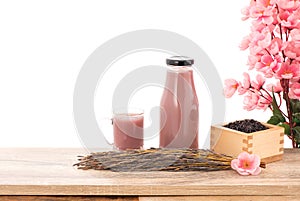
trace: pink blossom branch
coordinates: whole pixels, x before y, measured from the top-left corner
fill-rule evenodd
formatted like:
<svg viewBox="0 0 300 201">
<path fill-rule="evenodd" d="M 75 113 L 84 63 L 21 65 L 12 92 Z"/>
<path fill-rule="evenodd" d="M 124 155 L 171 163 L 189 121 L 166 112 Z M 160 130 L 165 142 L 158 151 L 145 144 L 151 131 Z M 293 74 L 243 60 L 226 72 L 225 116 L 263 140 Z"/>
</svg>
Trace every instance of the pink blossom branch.
<svg viewBox="0 0 300 201">
<path fill-rule="evenodd" d="M 275 55 L 271 54 L 268 49 L 265 48 L 265 51 L 273 58 L 271 59 L 275 59 Z"/>
<path fill-rule="evenodd" d="M 278 94 L 277 92 L 280 102 L 278 107 L 280 108 L 282 104 L 282 98 L 279 92 Z"/>
<path fill-rule="evenodd" d="M 281 82 L 281 83 L 283 90 L 283 97 L 285 100 L 288 114 L 289 124 L 291 135 L 290 135 L 291 137 L 293 148 L 296 148 L 297 146 L 295 139 L 293 128 L 293 119 L 291 110 L 290 99 L 288 95 L 289 91 L 289 84 L 290 80 L 286 79 L 282 79 Z"/>
<path fill-rule="evenodd" d="M 287 118 L 289 118 L 288 115 L 283 112 L 280 108 L 280 107 L 282 103 L 282 101 L 280 97 L 280 102 L 279 106 L 278 106 L 281 113 L 281 114 Z M 268 94 L 268 96 L 272 97 L 269 93 L 268 91 L 263 88 L 261 89 Z M 260 92 L 262 97 L 266 99 L 267 101 L 268 99 L 262 94 L 264 93 Z M 273 109 L 272 110 L 273 112 Z"/>
<path fill-rule="evenodd" d="M 279 25 L 280 35 L 281 40 L 283 41 L 283 34 L 282 27 L 281 23 L 277 24 Z M 286 60 L 286 56 L 285 55 L 284 50 L 280 51 L 282 52 L 283 60 L 285 61 Z M 277 14 L 279 14 L 279 9 L 277 4 L 276 3 Z"/>
<path fill-rule="evenodd" d="M 244 73 L 244 82 L 238 82 L 232 78 L 225 81 L 225 89 L 224 91 L 225 97 L 230 98 L 237 90 L 241 96 L 247 93 L 244 97 L 244 109 L 248 110 L 269 108 L 274 111 L 277 106 L 273 107 L 271 103 L 273 98 L 279 103 L 278 108 L 284 118 L 285 124 L 289 125 L 291 131 L 287 135 L 292 141 L 293 147 L 297 147 L 296 136 L 295 130 L 293 128 L 297 125 L 293 121 L 292 111 L 290 97 L 300 99 L 300 93 L 298 89 L 300 88 L 300 81 L 295 79 L 300 78 L 299 66 L 300 68 L 300 55 L 299 40 L 300 36 L 299 17 L 300 7 L 298 1 L 289 1 L 288 6 L 285 1 L 261 1 L 251 0 L 250 6 L 243 10 L 244 20 L 251 18 L 253 19 L 251 30 L 251 34 L 244 38 L 240 46 L 241 50 L 249 49 L 250 53 L 248 60 L 249 70 L 255 69 L 259 73 L 256 77 L 256 81 L 251 81 L 248 73 Z M 274 78 L 281 82 L 276 84 L 276 96 L 264 85 L 267 78 Z M 264 78 L 260 73 L 264 74 Z"/>
<path fill-rule="evenodd" d="M 262 87 L 261 90 L 262 90 L 266 93 L 268 94 L 266 95 L 270 95 L 268 96 L 272 97 L 270 93 L 265 89 Z"/>
<path fill-rule="evenodd" d="M 279 23 L 280 33 L 280 37 L 283 42 L 282 28 L 281 23 Z M 279 14 L 279 8 L 277 4 L 276 3 L 277 14 Z"/>
</svg>

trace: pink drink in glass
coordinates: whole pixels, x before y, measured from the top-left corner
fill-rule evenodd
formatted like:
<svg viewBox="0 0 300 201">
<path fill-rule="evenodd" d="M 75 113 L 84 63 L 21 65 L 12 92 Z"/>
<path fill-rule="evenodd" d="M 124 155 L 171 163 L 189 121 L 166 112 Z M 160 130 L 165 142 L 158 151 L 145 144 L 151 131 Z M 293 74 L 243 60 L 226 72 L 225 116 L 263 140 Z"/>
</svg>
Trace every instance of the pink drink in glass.
<svg viewBox="0 0 300 201">
<path fill-rule="evenodd" d="M 143 126 L 144 118 L 143 113 L 114 113 L 113 122 L 114 143 L 114 147 L 117 149 L 121 150 L 132 149 L 139 149 L 143 147 Z"/>
<path fill-rule="evenodd" d="M 166 83 L 161 102 L 161 107 L 162 109 L 160 119 L 160 147 L 165 148 L 187 148 L 198 149 L 198 129 L 199 121 L 198 108 L 199 106 L 193 79 L 193 71 L 191 66 L 177 66 L 169 65 L 167 73 Z"/>
</svg>

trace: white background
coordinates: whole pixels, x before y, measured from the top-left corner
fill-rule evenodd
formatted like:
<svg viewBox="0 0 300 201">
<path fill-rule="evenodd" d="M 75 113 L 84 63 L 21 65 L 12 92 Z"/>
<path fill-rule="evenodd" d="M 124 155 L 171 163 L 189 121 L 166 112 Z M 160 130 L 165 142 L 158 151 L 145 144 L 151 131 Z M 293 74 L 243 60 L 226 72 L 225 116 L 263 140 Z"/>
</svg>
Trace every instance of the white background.
<svg viewBox="0 0 300 201">
<path fill-rule="evenodd" d="M 240 10 L 248 4 L 248 0 L 206 1 L 192 0 L 188 1 L 168 0 L 134 1 L 130 0 L 88 1 L 64 1 L 60 0 L 42 1 L 38 0 L 16 1 L 0 1 L 0 147 L 82 147 L 73 119 L 72 102 L 74 86 L 81 67 L 89 55 L 104 42 L 126 32 L 142 29 L 161 29 L 175 32 L 189 38 L 198 44 L 208 55 L 214 63 L 220 75 L 223 80 L 231 77 L 241 79 L 242 72 L 247 71 L 247 52 L 241 52 L 238 46 L 243 37 L 249 33 L 249 22 L 242 22 Z M 242 97 L 236 97 L 227 100 L 226 121 L 247 118 L 253 118 L 263 121 L 268 119 L 270 112 L 255 111 L 247 112 L 242 109 Z M 202 82 L 200 77 L 196 75 L 196 86 L 200 101 L 200 122 L 201 120 L 200 134 L 206 135 L 210 125 L 211 107 L 209 93 Z M 115 68 L 127 68 L 128 66 L 156 64 L 159 58 L 166 58 L 165 54 L 150 53 L 137 55 L 133 58 L 125 58 L 116 64 Z M 154 102 L 159 100 L 159 89 L 146 88 L 136 93 L 137 100 L 139 96 L 154 97 Z M 101 110 L 101 100 L 96 92 L 95 97 L 95 111 L 98 119 L 108 113 Z M 106 87 L 107 94 L 100 94 L 108 97 L 113 88 Z M 207 108 L 204 113 L 201 108 Z"/>
</svg>

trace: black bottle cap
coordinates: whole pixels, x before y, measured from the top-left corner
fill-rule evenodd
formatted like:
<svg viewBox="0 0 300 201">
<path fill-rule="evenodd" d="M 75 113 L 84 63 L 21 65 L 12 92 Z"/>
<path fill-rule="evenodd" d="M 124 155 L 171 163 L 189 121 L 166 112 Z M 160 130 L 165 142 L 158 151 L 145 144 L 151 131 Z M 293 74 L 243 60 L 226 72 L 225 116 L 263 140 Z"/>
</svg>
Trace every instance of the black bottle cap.
<svg viewBox="0 0 300 201">
<path fill-rule="evenodd" d="M 167 65 L 180 66 L 190 66 L 194 64 L 194 59 L 184 56 L 173 56 L 171 57 L 166 59 L 166 61 Z"/>
</svg>

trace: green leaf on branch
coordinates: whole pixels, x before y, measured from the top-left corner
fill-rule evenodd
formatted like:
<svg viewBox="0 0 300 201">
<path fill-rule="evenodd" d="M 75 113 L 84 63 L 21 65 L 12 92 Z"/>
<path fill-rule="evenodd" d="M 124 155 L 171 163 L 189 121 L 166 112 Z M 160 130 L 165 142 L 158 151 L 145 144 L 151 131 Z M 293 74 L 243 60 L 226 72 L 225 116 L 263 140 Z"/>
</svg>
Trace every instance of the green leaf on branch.
<svg viewBox="0 0 300 201">
<path fill-rule="evenodd" d="M 276 125 L 280 123 L 281 122 L 279 118 L 276 116 L 271 116 L 271 118 L 266 122 L 273 125 Z"/>
<path fill-rule="evenodd" d="M 285 117 L 283 116 L 281 111 L 278 106 L 276 99 L 274 95 L 274 92 L 272 92 L 272 103 L 271 103 L 273 111 L 273 115 L 270 120 L 269 121 L 272 119 L 273 116 L 274 118 L 273 117 L 274 120 L 273 121 L 275 122 L 275 117 L 277 118 L 276 120 L 280 120 L 279 121 L 277 124 L 281 122 L 285 122 Z"/>
<path fill-rule="evenodd" d="M 300 122 L 300 113 L 294 113 L 293 116 L 293 122 L 296 122 L 294 123 L 299 124 Z"/>
<path fill-rule="evenodd" d="M 294 134 L 296 135 L 294 135 L 296 143 L 297 143 L 299 148 L 300 144 L 300 126 L 297 126 L 293 128 Z"/>
<path fill-rule="evenodd" d="M 294 133 L 296 133 L 300 134 L 300 126 L 297 126 L 292 129 L 296 132 Z"/>
<path fill-rule="evenodd" d="M 296 99 L 291 99 L 290 101 L 291 105 L 292 113 L 300 113 L 300 101 Z"/>
<path fill-rule="evenodd" d="M 300 120 L 297 118 L 293 118 L 293 123 L 296 123 L 296 125 L 300 125 Z"/>
<path fill-rule="evenodd" d="M 282 114 L 278 115 L 280 114 L 276 114 L 276 116 L 280 121 L 281 122 L 285 122 L 286 121 L 283 115 Z"/>
<path fill-rule="evenodd" d="M 278 125 L 284 128 L 284 133 L 287 135 L 291 135 L 290 128 L 290 126 L 286 123 L 282 123 Z"/>
</svg>

